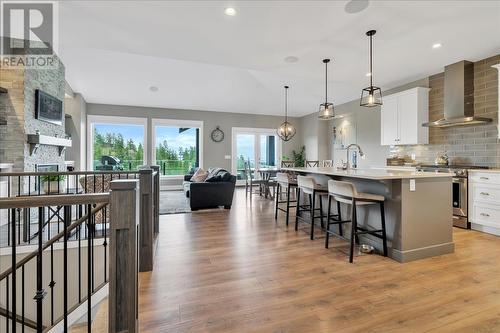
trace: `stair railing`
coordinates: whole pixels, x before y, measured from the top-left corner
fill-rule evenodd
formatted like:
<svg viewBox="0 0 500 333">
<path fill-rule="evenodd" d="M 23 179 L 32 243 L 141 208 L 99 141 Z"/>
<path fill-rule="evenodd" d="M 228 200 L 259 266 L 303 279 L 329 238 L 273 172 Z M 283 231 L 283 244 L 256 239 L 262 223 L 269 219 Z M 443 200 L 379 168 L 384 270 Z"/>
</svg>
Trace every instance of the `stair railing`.
<svg viewBox="0 0 500 333">
<path fill-rule="evenodd" d="M 12 218 L 8 221 L 14 225 L 18 218 L 19 209 L 32 208 L 38 210 L 39 222 L 39 230 L 43 230 L 44 216 L 43 210 L 52 206 L 63 206 L 63 230 L 44 241 L 44 232 L 37 232 L 37 249 L 20 258 L 16 236 L 17 228 L 11 227 L 10 258 L 10 267 L 0 273 L 0 290 L 5 290 L 0 295 L 0 315 L 3 320 L 1 332 L 5 327 L 5 332 L 24 332 L 26 327 L 34 329 L 38 332 L 46 332 L 56 325 L 61 325 L 64 332 L 68 331 L 69 324 L 68 315 L 86 303 L 87 309 L 88 332 L 91 332 L 92 297 L 109 282 L 109 300 L 110 332 L 123 331 L 124 327 L 129 332 L 137 332 L 137 298 L 138 252 L 139 214 L 139 180 L 112 180 L 110 193 L 50 195 L 46 196 L 18 197 L 0 199 L 0 209 L 8 209 Z M 102 250 L 96 254 L 95 234 L 100 224 L 103 224 Z M 85 205 L 85 215 L 73 219 L 73 210 Z M 71 282 L 77 283 L 78 291 L 70 300 L 69 287 Z M 62 281 L 62 291 L 55 293 L 54 287 Z M 34 295 L 26 295 L 30 290 L 29 285 L 34 285 Z M 78 244 L 69 248 L 70 238 Z M 95 280 L 97 272 L 104 278 L 99 281 Z M 62 248 L 55 252 L 54 247 L 62 243 Z M 106 223 L 110 224 L 109 235 L 106 234 Z M 116 300 L 126 300 L 127 307 Z M 107 238 L 110 238 L 108 255 Z M 58 270 L 56 266 L 62 264 L 62 269 Z M 50 303 L 46 303 L 46 297 L 50 297 Z M 45 290 L 50 287 L 50 296 Z M 130 306 L 136 307 L 131 313 Z M 87 238 L 83 239 L 85 229 Z"/>
</svg>

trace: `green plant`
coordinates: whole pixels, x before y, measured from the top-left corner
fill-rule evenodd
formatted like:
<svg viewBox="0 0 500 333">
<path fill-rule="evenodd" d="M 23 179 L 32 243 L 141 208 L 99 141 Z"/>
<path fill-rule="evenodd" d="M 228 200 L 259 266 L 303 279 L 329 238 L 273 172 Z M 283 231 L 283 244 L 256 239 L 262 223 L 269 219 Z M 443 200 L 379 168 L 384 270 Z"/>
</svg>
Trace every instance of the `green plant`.
<svg viewBox="0 0 500 333">
<path fill-rule="evenodd" d="M 302 146 L 299 152 L 293 150 L 292 153 L 293 158 L 291 159 L 293 160 L 296 167 L 304 167 L 305 163 L 305 146 Z"/>
<path fill-rule="evenodd" d="M 62 181 L 66 179 L 66 176 L 64 175 L 43 175 L 45 176 L 41 176 L 40 179 L 43 183 L 44 182 Z"/>
</svg>

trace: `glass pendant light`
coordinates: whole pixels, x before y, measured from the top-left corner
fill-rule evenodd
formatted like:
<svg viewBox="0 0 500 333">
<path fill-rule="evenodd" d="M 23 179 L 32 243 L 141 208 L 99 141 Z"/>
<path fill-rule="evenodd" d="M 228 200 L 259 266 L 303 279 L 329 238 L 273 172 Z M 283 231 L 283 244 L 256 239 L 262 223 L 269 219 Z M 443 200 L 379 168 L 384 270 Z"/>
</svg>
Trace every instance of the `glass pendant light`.
<svg viewBox="0 0 500 333">
<path fill-rule="evenodd" d="M 327 68 L 328 64 L 330 61 L 330 59 L 324 59 L 323 62 L 325 65 L 325 103 L 320 104 L 318 118 L 322 120 L 329 120 L 334 118 L 334 107 L 333 103 L 329 103 L 328 100 L 328 75 Z"/>
<path fill-rule="evenodd" d="M 370 39 L 369 47 L 370 49 L 370 70 L 369 74 L 370 80 L 370 86 L 362 90 L 360 102 L 360 106 L 367 107 L 373 107 L 382 105 L 382 95 L 381 88 L 377 87 L 373 85 L 373 65 L 372 40 L 377 30 L 369 30 L 366 34 Z"/>
<path fill-rule="evenodd" d="M 288 122 L 287 115 L 288 109 L 287 111 L 288 103 L 288 92 L 289 86 L 284 86 L 285 90 L 285 120 L 280 126 L 277 131 L 277 136 L 284 141 L 288 141 L 291 140 L 296 133 L 296 129 L 295 128 L 292 124 Z"/>
</svg>

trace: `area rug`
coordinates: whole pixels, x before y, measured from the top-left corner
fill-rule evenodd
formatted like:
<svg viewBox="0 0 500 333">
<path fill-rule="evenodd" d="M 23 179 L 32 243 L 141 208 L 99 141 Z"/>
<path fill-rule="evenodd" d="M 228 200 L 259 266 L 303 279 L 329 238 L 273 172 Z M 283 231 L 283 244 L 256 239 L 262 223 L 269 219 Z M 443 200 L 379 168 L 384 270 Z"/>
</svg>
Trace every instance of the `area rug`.
<svg viewBox="0 0 500 333">
<path fill-rule="evenodd" d="M 189 200 L 185 195 L 184 191 L 180 190 L 174 190 L 170 191 L 160 191 L 160 207 L 159 211 L 160 215 L 170 214 L 187 213 L 191 212 Z"/>
</svg>

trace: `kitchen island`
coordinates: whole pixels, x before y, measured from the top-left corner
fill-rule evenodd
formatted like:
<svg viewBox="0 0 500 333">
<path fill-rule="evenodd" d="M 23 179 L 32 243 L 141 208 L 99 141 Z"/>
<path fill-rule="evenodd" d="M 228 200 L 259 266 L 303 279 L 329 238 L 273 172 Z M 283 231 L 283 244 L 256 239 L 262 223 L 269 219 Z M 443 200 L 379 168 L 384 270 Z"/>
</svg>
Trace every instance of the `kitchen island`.
<svg viewBox="0 0 500 333">
<path fill-rule="evenodd" d="M 326 185 L 329 179 L 349 181 L 355 184 L 359 192 L 364 192 L 382 195 L 386 198 L 385 209 L 389 256 L 400 262 L 407 262 L 454 252 L 454 247 L 452 231 L 453 226 L 452 195 L 452 173 L 444 173 L 388 170 L 380 169 L 362 169 L 340 170 L 336 168 L 320 167 L 294 167 L 282 169 L 300 174 L 313 176 L 319 184 Z M 361 227 L 376 229 L 380 229 L 380 215 L 378 206 L 371 205 L 358 208 L 358 223 Z M 378 239 L 367 236 L 360 236 L 360 243 L 369 244 L 381 251 L 381 243 Z M 342 213 L 346 220 L 349 215 L 347 205 L 342 205 Z"/>
</svg>

